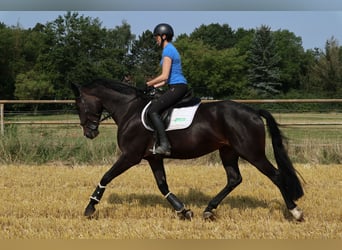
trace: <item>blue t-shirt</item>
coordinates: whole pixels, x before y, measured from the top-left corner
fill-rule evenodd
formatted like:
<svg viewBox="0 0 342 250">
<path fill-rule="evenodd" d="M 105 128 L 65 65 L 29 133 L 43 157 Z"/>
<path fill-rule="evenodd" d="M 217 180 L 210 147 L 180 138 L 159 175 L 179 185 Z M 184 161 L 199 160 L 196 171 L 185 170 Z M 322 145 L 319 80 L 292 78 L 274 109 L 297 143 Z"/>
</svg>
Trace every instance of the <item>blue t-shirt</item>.
<svg viewBox="0 0 342 250">
<path fill-rule="evenodd" d="M 182 70 L 181 59 L 179 54 L 177 50 L 172 43 L 168 43 L 163 50 L 162 54 L 162 58 L 160 63 L 162 66 L 163 60 L 163 58 L 167 56 L 167 57 L 171 58 L 172 62 L 171 67 L 169 78 L 167 81 L 168 84 L 185 84 L 188 82 L 187 81 L 183 74 Z"/>
</svg>

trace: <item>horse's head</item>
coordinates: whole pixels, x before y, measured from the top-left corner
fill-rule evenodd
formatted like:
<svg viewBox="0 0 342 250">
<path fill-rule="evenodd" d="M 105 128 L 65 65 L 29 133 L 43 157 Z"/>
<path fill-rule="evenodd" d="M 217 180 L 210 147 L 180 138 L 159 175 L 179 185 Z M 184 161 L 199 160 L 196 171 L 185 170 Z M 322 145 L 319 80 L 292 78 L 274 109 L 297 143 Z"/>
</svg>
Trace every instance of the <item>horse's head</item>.
<svg viewBox="0 0 342 250">
<path fill-rule="evenodd" d="M 72 89 L 75 95 L 76 99 L 76 107 L 78 111 L 80 120 L 80 125 L 82 126 L 84 135 L 88 138 L 93 139 L 99 134 L 98 128 L 99 126 L 102 113 L 103 109 L 102 105 L 97 97 L 87 94 L 82 91 L 82 87 L 74 84 L 72 84 Z"/>
</svg>

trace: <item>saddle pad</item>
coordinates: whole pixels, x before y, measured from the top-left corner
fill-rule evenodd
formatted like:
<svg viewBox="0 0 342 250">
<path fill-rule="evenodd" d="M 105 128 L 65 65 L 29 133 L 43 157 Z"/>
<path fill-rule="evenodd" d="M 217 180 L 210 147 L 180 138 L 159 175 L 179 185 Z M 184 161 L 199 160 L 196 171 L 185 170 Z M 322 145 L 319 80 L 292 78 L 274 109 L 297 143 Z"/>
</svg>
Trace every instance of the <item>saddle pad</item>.
<svg viewBox="0 0 342 250">
<path fill-rule="evenodd" d="M 188 107 L 174 108 L 171 113 L 170 122 L 168 126 L 165 130 L 168 131 L 175 130 L 184 129 L 190 126 L 193 120 L 195 114 L 200 104 L 200 103 L 196 104 L 196 105 Z M 146 122 L 145 119 L 146 115 L 145 114 L 147 109 L 151 103 L 150 101 L 145 107 L 142 112 L 141 117 L 142 122 L 145 128 L 151 131 L 155 130 L 149 126 Z"/>
</svg>

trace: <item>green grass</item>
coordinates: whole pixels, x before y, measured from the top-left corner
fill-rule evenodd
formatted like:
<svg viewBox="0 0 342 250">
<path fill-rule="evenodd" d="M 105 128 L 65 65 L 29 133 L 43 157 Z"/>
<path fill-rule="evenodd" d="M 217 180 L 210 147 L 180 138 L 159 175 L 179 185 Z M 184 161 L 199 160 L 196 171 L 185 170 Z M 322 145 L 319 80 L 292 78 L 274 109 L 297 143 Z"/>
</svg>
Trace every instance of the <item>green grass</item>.
<svg viewBox="0 0 342 250">
<path fill-rule="evenodd" d="M 77 164 L 112 164 L 116 159 L 118 150 L 116 143 L 116 127 L 111 120 L 100 125 L 100 134 L 95 140 L 90 140 L 85 138 L 79 125 L 75 124 L 61 125 L 5 125 L 5 135 L 1 137 L 0 144 L 0 163 L 5 164 L 15 163 L 18 164 L 42 164 L 54 162 L 59 162 L 70 165 Z M 342 155 L 340 154 L 342 145 L 342 136 L 341 129 L 342 125 L 302 126 L 281 126 L 283 133 L 287 138 L 289 155 L 294 162 L 301 163 L 321 163 L 325 164 L 330 163 L 342 164 Z M 342 113 L 293 113 L 287 114 L 279 113 L 274 113 L 276 120 L 281 124 L 290 124 L 299 123 L 303 124 L 326 123 L 330 123 L 337 124 L 342 122 Z M 77 115 L 65 114 L 66 115 L 23 116 L 12 117 L 11 120 L 22 121 L 69 121 L 79 122 Z M 204 164 L 214 164 L 219 163 L 219 158 L 216 152 L 197 160 Z M 273 160 L 273 155 L 270 142 L 268 137 L 266 150 L 269 157 Z"/>
<path fill-rule="evenodd" d="M 73 125 L 12 125 L 6 128 L 6 133 L 2 138 L 0 145 L 0 155 L 1 153 L 0 163 L 5 163 L 40 164 L 52 162 L 59 162 L 70 165 L 86 163 L 106 163 L 113 162 L 115 158 L 116 148 L 116 138 L 115 129 L 112 127 L 104 126 L 100 131 L 104 133 L 96 140 L 89 140 L 84 137 L 79 126 Z"/>
</svg>

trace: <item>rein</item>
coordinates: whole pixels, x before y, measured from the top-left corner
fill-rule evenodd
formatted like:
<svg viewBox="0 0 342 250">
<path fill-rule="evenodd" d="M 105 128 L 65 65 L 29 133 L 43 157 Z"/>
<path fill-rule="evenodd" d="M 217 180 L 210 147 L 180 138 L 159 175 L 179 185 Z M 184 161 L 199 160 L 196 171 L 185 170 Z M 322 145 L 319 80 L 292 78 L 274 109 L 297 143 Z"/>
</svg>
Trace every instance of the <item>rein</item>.
<svg viewBox="0 0 342 250">
<path fill-rule="evenodd" d="M 144 96 L 144 98 L 151 99 L 156 98 L 161 92 L 161 90 L 153 88 L 154 87 L 150 87 L 143 90 L 142 91 L 136 90 L 141 93 L 135 96 L 130 100 L 127 102 L 129 103 L 135 100 L 140 96 Z M 109 111 L 105 109 L 103 109 L 109 113 L 104 116 L 104 117 L 99 119 L 98 121 L 92 120 L 88 118 L 86 119 L 93 124 L 88 125 L 89 128 L 93 130 L 97 129 L 97 128 L 100 124 L 102 122 L 110 118 L 111 118 L 114 113 L 115 112 L 109 112 Z M 103 112 L 100 113 L 102 114 L 94 113 L 90 112 L 87 106 L 87 105 L 82 97 L 82 95 L 78 96 L 80 97 L 76 97 L 81 100 L 81 103 L 83 106 L 86 114 L 89 114 L 96 117 L 101 117 Z"/>
<path fill-rule="evenodd" d="M 113 113 L 108 113 L 107 115 L 100 119 L 99 123 L 100 123 L 110 118 L 111 118 L 111 117 Z"/>
</svg>

